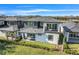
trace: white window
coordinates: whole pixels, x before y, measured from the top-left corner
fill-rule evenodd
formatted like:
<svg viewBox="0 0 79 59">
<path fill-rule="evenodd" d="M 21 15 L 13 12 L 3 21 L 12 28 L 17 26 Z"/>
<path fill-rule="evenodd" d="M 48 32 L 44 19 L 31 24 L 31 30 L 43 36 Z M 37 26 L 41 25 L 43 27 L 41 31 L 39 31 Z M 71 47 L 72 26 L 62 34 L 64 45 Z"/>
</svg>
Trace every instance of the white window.
<svg viewBox="0 0 79 59">
<path fill-rule="evenodd" d="M 79 33 L 69 33 L 69 37 L 75 37 L 79 38 Z"/>
<path fill-rule="evenodd" d="M 48 35 L 48 40 L 53 41 L 53 35 Z"/>
<path fill-rule="evenodd" d="M 47 29 L 57 29 L 57 24 L 47 24 Z"/>
</svg>

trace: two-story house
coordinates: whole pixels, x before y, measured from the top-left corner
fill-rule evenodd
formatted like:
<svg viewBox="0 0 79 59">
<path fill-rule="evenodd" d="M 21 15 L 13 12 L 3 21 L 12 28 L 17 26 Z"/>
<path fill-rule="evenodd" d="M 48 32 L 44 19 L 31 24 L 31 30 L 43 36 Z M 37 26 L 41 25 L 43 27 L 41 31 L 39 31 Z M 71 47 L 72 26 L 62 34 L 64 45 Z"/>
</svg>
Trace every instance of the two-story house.
<svg viewBox="0 0 79 59">
<path fill-rule="evenodd" d="M 33 40 L 37 41 L 48 42 L 56 44 L 58 44 L 59 36 L 60 32 L 59 31 L 59 26 L 60 22 L 58 20 L 51 18 L 42 17 L 30 18 L 31 19 L 21 18 L 22 17 L 18 18 L 19 20 L 23 22 L 23 23 L 20 25 L 24 27 L 20 28 L 20 30 L 18 32 L 19 36 L 20 34 L 24 40 Z"/>
<path fill-rule="evenodd" d="M 16 34 L 12 36 L 15 36 L 13 37 L 20 36 L 21 36 L 23 40 L 31 40 L 36 41 L 49 42 L 54 44 L 58 44 L 59 39 L 60 31 L 59 25 L 62 23 L 57 20 L 52 18 L 44 17 L 29 18 L 25 16 L 4 16 L 3 18 L 2 16 L 2 20 L 0 17 L 0 23 L 1 21 L 0 25 L 0 29 L 1 33 L 4 33 L 5 35 L 9 33 L 7 32 L 14 33 Z"/>
</svg>

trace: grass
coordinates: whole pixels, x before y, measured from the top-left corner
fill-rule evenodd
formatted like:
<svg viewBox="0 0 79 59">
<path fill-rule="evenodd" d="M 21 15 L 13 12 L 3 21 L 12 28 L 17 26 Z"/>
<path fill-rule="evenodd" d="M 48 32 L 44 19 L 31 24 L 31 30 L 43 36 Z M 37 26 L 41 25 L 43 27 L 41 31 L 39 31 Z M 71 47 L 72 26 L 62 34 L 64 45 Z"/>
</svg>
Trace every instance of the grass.
<svg viewBox="0 0 79 59">
<path fill-rule="evenodd" d="M 69 54 L 78 55 L 79 55 L 79 44 L 66 44 L 64 49 L 65 53 Z"/>
<path fill-rule="evenodd" d="M 79 44 L 69 44 L 67 45 L 71 48 L 74 48 L 79 49 Z"/>
<path fill-rule="evenodd" d="M 54 45 L 52 45 L 48 43 L 43 43 L 43 42 L 29 42 L 29 41 L 24 42 L 24 41 L 16 42 L 15 41 L 8 41 L 8 40 L 0 40 L 0 53 L 1 55 L 61 55 L 61 54 L 65 54 L 65 53 L 57 50 L 57 51 L 56 50 L 53 50 L 54 49 Z M 51 50 L 52 49 L 52 50 Z"/>
<path fill-rule="evenodd" d="M 71 48 L 70 49 L 76 50 L 79 55 L 79 44 L 69 44 L 67 45 Z"/>
<path fill-rule="evenodd" d="M 15 50 L 9 50 L 8 48 L 6 54 L 9 55 L 9 54 L 14 55 L 50 55 L 57 54 L 61 54 L 61 52 L 53 51 L 49 51 L 37 48 L 27 47 L 18 45 L 13 49 Z"/>
<path fill-rule="evenodd" d="M 44 42 L 46 43 L 42 42 L 30 41 L 14 41 L 6 40 L 5 38 L 1 37 L 0 38 L 0 54 L 3 55 L 58 55 L 71 54 L 79 54 L 79 44 L 68 44 L 64 46 L 65 48 L 64 47 L 64 52 L 62 52 L 56 49 L 55 46 L 56 45 L 51 44 Z M 60 39 L 61 39 L 61 38 L 60 37 Z"/>
<path fill-rule="evenodd" d="M 4 40 L 8 39 L 7 38 L 0 35 L 0 39 Z"/>
<path fill-rule="evenodd" d="M 13 44 L 25 46 L 29 46 L 34 48 L 38 48 L 48 50 L 58 50 L 56 49 L 55 49 L 55 45 L 47 43 L 42 42 L 30 41 L 20 41 L 16 42 L 16 41 L 4 40 L 0 40 L 0 42 L 6 42 L 8 44 Z"/>
<path fill-rule="evenodd" d="M 22 41 L 18 43 L 22 44 L 20 45 L 28 46 L 36 48 L 44 49 L 49 50 L 53 50 L 55 47 L 55 45 L 47 43 L 42 42 L 30 41 L 24 42 L 26 41 Z"/>
</svg>

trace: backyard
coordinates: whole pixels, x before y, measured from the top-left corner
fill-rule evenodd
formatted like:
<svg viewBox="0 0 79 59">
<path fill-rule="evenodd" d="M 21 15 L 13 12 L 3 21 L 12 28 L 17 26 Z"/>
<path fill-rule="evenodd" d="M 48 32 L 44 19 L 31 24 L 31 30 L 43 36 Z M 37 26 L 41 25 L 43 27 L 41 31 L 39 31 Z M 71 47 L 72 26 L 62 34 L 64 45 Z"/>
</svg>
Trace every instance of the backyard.
<svg viewBox="0 0 79 59">
<path fill-rule="evenodd" d="M 67 53 L 65 53 L 60 51 L 56 49 L 55 50 L 55 45 L 47 43 L 40 42 L 28 41 L 24 42 L 26 41 L 17 41 L 19 42 L 15 41 L 11 41 L 5 40 L 0 39 L 0 54 L 3 55 L 62 55 Z"/>
<path fill-rule="evenodd" d="M 68 54 L 74 55 L 78 55 L 79 53 L 79 44 L 68 44 L 66 43 L 63 45 L 64 47 L 63 46 L 64 50 L 62 51 L 58 49 L 60 48 L 56 48 L 57 46 L 53 44 L 50 44 L 45 42 L 31 41 L 21 41 L 23 40 L 19 41 L 17 40 L 15 41 L 11 40 L 7 40 L 1 37 L 0 42 L 0 55 L 70 55 Z"/>
</svg>

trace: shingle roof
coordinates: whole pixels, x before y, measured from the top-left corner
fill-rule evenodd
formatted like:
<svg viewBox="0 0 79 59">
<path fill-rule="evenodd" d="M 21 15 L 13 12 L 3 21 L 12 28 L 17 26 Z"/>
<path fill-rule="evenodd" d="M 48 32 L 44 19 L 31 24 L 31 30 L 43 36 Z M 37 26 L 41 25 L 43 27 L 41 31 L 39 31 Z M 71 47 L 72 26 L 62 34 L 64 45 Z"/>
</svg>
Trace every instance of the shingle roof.
<svg viewBox="0 0 79 59">
<path fill-rule="evenodd" d="M 63 26 L 64 30 L 68 32 L 70 31 L 75 32 L 79 32 L 79 24 L 72 22 L 66 22 L 68 23 L 64 23 Z"/>
<path fill-rule="evenodd" d="M 45 17 L 38 17 L 29 19 L 25 20 L 27 21 L 36 21 L 47 22 L 59 22 L 57 19 Z"/>
<path fill-rule="evenodd" d="M 71 29 L 72 32 L 79 32 L 79 24 L 78 24 L 73 27 Z"/>
<path fill-rule="evenodd" d="M 6 16 L 4 17 L 0 17 L 0 20 L 13 21 L 36 21 L 49 22 L 59 22 L 59 20 L 53 18 L 47 17 L 34 17 L 30 18 L 26 16 Z"/>
<path fill-rule="evenodd" d="M 0 20 L 6 20 L 6 17 L 4 16 L 0 16 Z"/>
<path fill-rule="evenodd" d="M 5 20 L 8 21 L 17 21 L 17 17 L 12 16 L 8 16 L 8 18 L 7 16 Z"/>
</svg>

